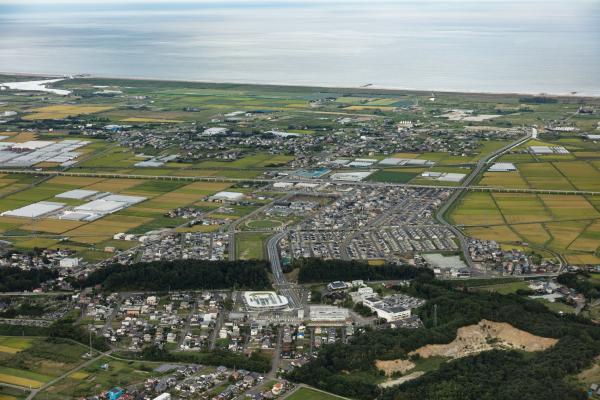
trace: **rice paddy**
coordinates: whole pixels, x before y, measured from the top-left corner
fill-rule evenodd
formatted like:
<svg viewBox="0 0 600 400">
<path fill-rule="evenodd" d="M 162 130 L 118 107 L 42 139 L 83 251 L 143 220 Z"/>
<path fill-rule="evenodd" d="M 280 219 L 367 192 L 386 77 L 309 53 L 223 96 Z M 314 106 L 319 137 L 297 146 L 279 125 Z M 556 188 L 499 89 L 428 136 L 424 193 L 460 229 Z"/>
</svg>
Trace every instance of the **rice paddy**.
<svg viewBox="0 0 600 400">
<path fill-rule="evenodd" d="M 109 110 L 113 108 L 112 106 L 84 105 L 52 105 L 49 106 L 33 109 L 33 113 L 25 116 L 24 119 L 29 120 L 61 119 L 74 116 L 97 113 Z"/>
<path fill-rule="evenodd" d="M 462 226 L 466 234 L 478 238 L 516 246 L 526 243 L 537 248 L 552 250 L 564 255 L 571 263 L 598 262 L 598 252 L 600 248 L 600 213 L 597 208 L 600 204 L 597 198 L 578 195 L 562 195 L 495 193 L 469 192 L 461 198 L 450 215 L 453 222 Z"/>
<path fill-rule="evenodd" d="M 85 347 L 67 341 L 38 338 L 18 337 L 0 337 L 1 348 L 8 351 L 0 350 L 0 382 L 27 388 L 38 388 L 71 369 L 83 361 L 81 357 L 86 351 Z"/>
</svg>

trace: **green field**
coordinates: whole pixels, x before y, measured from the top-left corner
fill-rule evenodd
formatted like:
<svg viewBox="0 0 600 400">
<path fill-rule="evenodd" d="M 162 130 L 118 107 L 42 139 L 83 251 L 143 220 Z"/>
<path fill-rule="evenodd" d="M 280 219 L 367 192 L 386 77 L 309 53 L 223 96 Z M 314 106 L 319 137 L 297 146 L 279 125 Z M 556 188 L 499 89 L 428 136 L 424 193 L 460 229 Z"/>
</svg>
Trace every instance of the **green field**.
<svg viewBox="0 0 600 400">
<path fill-rule="evenodd" d="M 264 259 L 266 255 L 264 248 L 264 244 L 266 239 L 272 235 L 269 233 L 256 233 L 244 232 L 235 234 L 236 246 L 236 259 Z"/>
<path fill-rule="evenodd" d="M 404 183 L 408 182 L 415 177 L 420 174 L 417 172 L 406 172 L 399 170 L 395 170 L 387 169 L 385 170 L 379 170 L 371 175 L 366 179 L 369 181 L 381 182 L 400 183 Z"/>
<path fill-rule="evenodd" d="M 516 293 L 520 289 L 528 289 L 528 283 L 525 281 L 520 281 L 516 282 L 503 283 L 486 286 L 478 286 L 476 290 L 484 290 L 498 293 L 503 295 L 508 294 Z"/>
<path fill-rule="evenodd" d="M 284 398 L 287 400 L 337 400 L 344 399 L 346 398 L 332 394 L 314 389 L 311 388 L 301 387 L 290 395 Z"/>
<path fill-rule="evenodd" d="M 272 219 L 262 219 L 258 220 L 253 220 L 246 222 L 246 226 L 250 228 L 260 229 L 271 228 L 275 228 L 281 226 L 283 223 L 280 221 Z"/>
</svg>

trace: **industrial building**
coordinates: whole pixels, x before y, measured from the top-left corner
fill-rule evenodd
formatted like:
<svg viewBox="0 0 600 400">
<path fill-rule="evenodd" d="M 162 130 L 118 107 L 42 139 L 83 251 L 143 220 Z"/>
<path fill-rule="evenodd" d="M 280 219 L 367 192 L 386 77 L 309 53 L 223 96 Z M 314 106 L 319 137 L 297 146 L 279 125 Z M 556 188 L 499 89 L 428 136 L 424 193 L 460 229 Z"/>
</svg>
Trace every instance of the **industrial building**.
<svg viewBox="0 0 600 400">
<path fill-rule="evenodd" d="M 64 140 L 59 142 L 33 140 L 22 143 L 0 142 L 0 167 L 30 167 L 42 162 L 62 163 L 69 162 L 78 157 L 80 153 L 74 151 L 77 149 L 87 145 L 89 141 L 73 140 Z"/>
<path fill-rule="evenodd" d="M 77 206 L 72 209 L 63 211 L 58 217 L 60 219 L 82 221 L 93 221 L 106 215 L 111 214 L 128 207 L 146 200 L 146 197 L 136 196 L 114 195 L 110 193 L 103 193 L 100 197 L 81 205 Z"/>
<path fill-rule="evenodd" d="M 99 193 L 98 191 L 90 190 L 79 189 L 76 189 L 61 193 L 55 196 L 57 198 L 73 199 L 78 200 L 82 200 L 90 197 Z"/>
<path fill-rule="evenodd" d="M 466 174 L 457 173 L 435 172 L 429 171 L 421 173 L 421 177 L 430 179 L 435 180 L 449 182 L 459 182 L 463 180 Z"/>
<path fill-rule="evenodd" d="M 328 177 L 332 180 L 357 182 L 361 181 L 369 176 L 375 172 L 375 170 L 371 170 L 367 171 L 345 172 L 335 173 Z"/>
<path fill-rule="evenodd" d="M 38 218 L 59 210 L 66 206 L 62 203 L 45 201 L 41 201 L 14 210 L 6 211 L 0 214 L 2 216 L 22 217 L 27 218 Z"/>
<path fill-rule="evenodd" d="M 562 146 L 530 146 L 529 151 L 534 154 L 542 155 L 549 154 L 569 154 L 568 150 Z"/>
<path fill-rule="evenodd" d="M 495 163 L 487 170 L 490 172 L 506 172 L 515 171 L 517 170 L 516 166 L 512 163 L 508 163 L 500 162 L 499 163 Z"/>
</svg>

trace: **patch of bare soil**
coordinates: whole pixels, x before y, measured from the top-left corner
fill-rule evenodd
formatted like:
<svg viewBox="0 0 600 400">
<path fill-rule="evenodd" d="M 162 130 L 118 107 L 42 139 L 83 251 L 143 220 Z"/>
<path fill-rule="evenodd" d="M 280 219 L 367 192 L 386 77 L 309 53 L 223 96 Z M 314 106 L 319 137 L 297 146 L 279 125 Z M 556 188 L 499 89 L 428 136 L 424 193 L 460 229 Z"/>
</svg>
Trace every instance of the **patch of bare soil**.
<svg viewBox="0 0 600 400">
<path fill-rule="evenodd" d="M 375 364 L 378 369 L 384 372 L 387 377 L 391 376 L 394 372 L 399 372 L 402 374 L 414 368 L 415 364 L 409 360 L 395 359 L 397 360 L 376 360 Z"/>
<path fill-rule="evenodd" d="M 379 384 L 380 387 L 385 388 L 394 386 L 402 384 L 406 382 L 417 378 L 425 374 L 425 372 L 423 371 L 416 371 L 414 372 L 409 374 L 392 380 L 388 380 Z"/>
<path fill-rule="evenodd" d="M 439 356 L 453 358 L 459 358 L 478 353 L 495 349 L 517 349 L 531 352 L 536 351 L 541 351 L 553 346 L 557 343 L 557 339 L 541 337 L 516 328 L 507 323 L 502 323 L 486 320 L 482 320 L 476 325 L 465 326 L 458 329 L 457 336 L 455 340 L 448 344 L 436 344 L 424 346 L 410 353 L 410 355 L 417 354 L 424 358 L 435 356 Z"/>
</svg>

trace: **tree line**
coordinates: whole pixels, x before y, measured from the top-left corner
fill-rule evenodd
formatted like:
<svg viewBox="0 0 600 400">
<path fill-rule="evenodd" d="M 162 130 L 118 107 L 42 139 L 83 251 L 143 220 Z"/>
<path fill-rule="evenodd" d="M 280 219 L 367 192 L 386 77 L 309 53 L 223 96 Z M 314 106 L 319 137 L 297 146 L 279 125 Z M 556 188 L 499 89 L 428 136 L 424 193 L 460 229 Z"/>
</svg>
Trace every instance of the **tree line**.
<svg viewBox="0 0 600 400">
<path fill-rule="evenodd" d="M 45 268 L 24 270 L 17 267 L 5 267 L 0 269 L 0 292 L 9 292 L 30 291 L 34 289 L 39 288 L 41 284 L 49 280 L 56 279 L 58 276 L 58 272 Z"/>
<path fill-rule="evenodd" d="M 433 277 L 433 272 L 427 268 L 420 268 L 407 265 L 397 265 L 387 264 L 378 266 L 374 266 L 362 261 L 328 260 L 316 258 L 304 258 L 295 260 L 293 266 L 299 269 L 298 279 L 300 283 L 328 282 L 340 280 L 344 281 L 359 280 L 407 280 L 414 279 L 420 276 L 429 277 Z"/>
<path fill-rule="evenodd" d="M 163 261 L 138 263 L 126 266 L 118 264 L 110 265 L 93 272 L 85 279 L 78 283 L 82 287 L 100 285 L 106 290 L 142 290 L 153 291 L 236 288 L 243 289 L 267 289 L 270 285 L 267 272 L 269 268 L 268 262 L 258 260 L 238 261 L 178 260 L 176 261 Z"/>
</svg>

